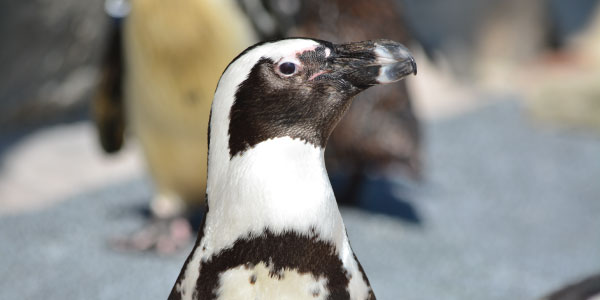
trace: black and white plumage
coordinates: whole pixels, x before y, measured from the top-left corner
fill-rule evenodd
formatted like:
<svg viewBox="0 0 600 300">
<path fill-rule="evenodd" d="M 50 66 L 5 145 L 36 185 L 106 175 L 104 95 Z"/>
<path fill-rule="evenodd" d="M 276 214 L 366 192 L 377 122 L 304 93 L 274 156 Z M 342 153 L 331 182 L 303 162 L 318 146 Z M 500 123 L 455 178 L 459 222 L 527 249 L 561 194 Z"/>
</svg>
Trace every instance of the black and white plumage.
<svg viewBox="0 0 600 300">
<path fill-rule="evenodd" d="M 376 299 L 367 279 L 350 246 L 325 168 L 324 149 L 331 132 L 350 105 L 353 96 L 373 85 L 394 82 L 417 71 L 414 60 L 402 45 L 394 41 L 382 40 L 337 44 L 311 39 L 288 39 L 256 45 L 246 50 L 229 65 L 220 79 L 212 104 L 209 137 L 207 196 L 208 209 L 194 248 L 186 261 L 168 299 Z"/>
</svg>

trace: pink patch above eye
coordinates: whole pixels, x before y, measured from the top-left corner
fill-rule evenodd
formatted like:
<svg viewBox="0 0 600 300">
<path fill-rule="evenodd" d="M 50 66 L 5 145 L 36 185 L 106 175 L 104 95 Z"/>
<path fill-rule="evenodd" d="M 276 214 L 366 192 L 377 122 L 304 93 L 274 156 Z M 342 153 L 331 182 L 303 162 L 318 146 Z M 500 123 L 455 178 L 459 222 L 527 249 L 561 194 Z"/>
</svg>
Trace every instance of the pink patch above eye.
<svg viewBox="0 0 600 300">
<path fill-rule="evenodd" d="M 294 53 L 296 56 L 296 57 L 301 55 L 303 53 L 307 51 L 313 51 L 320 45 L 313 45 L 315 46 L 310 46 L 299 50 Z"/>
</svg>

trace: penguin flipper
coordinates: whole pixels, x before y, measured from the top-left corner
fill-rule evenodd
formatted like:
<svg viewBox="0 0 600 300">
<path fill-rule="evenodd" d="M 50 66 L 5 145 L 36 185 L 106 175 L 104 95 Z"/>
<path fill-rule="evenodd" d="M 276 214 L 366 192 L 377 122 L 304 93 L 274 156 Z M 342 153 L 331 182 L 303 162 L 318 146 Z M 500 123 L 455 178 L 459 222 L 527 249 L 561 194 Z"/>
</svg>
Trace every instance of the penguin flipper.
<svg viewBox="0 0 600 300">
<path fill-rule="evenodd" d="M 592 276 L 566 286 L 555 292 L 542 298 L 541 300 L 588 300 L 597 299 L 600 295 L 600 274 L 596 274 Z"/>
<path fill-rule="evenodd" d="M 106 153 L 114 153 L 120 150 L 124 142 L 125 119 L 123 87 L 123 81 L 124 65 L 122 45 L 122 27 L 121 22 L 116 22 L 112 21 L 107 46 L 101 69 L 101 73 L 98 88 L 93 98 L 92 111 L 93 116 L 98 132 L 101 146 Z"/>
</svg>

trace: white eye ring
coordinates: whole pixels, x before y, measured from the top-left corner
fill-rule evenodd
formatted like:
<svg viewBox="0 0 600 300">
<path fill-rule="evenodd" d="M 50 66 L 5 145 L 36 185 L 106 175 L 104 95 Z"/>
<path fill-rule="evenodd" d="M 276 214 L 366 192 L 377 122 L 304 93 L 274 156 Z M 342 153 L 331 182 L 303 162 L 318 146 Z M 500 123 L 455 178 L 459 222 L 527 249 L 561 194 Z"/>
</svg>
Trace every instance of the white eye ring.
<svg viewBox="0 0 600 300">
<path fill-rule="evenodd" d="M 291 55 L 289 56 L 280 58 L 274 68 L 274 71 L 279 75 L 283 77 L 290 77 L 294 75 L 299 73 L 303 69 L 302 62 L 296 57 Z"/>
</svg>

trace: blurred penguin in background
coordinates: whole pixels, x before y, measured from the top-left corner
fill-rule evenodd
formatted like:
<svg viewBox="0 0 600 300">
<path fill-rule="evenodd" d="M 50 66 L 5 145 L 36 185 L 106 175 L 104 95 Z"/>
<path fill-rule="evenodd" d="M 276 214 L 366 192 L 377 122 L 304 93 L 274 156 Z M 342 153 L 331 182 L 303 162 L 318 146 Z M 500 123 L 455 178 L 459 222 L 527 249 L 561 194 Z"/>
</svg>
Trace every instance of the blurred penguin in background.
<svg viewBox="0 0 600 300">
<path fill-rule="evenodd" d="M 529 73 L 523 82 L 528 82 L 524 87 L 528 101 L 527 105 L 534 117 L 539 120 L 556 126 L 583 130 L 600 133 L 600 5 L 593 3 L 593 7 L 582 6 L 579 10 L 588 14 L 577 19 L 579 27 L 570 34 L 563 33 L 570 29 L 564 24 L 562 29 L 559 24 L 567 22 L 557 18 L 554 22 L 551 45 L 555 46 L 554 51 L 545 54 L 538 62 L 528 69 Z M 562 6 L 556 5 L 556 14 L 568 14 Z"/>
<path fill-rule="evenodd" d="M 399 177 L 401 172 L 405 178 L 420 179 L 422 172 L 421 138 L 419 121 L 415 115 L 405 81 L 394 85 L 376 87 L 368 90 L 357 97 L 347 114 L 331 135 L 326 152 L 326 164 L 336 188 L 336 175 L 343 179 L 336 189 L 336 197 L 340 203 L 357 204 L 363 198 L 364 188 L 369 174 L 390 179 Z M 381 38 L 392 39 L 408 45 L 411 40 L 397 1 L 389 0 L 362 1 L 354 0 L 308 0 L 304 1 L 292 0 L 239 0 L 247 13 L 251 15 L 258 32 L 268 39 L 286 36 L 308 37 L 327 40 L 334 42 L 369 40 Z M 365 197 L 364 202 L 375 201 Z"/>
<path fill-rule="evenodd" d="M 207 163 L 207 138 L 209 114 L 213 94 L 219 77 L 229 62 L 241 51 L 256 42 L 253 28 L 233 0 L 221 0 L 217 1 L 195 0 L 163 1 L 159 0 L 106 0 L 106 11 L 116 19 L 102 72 L 99 90 L 94 100 L 93 111 L 103 149 L 110 154 L 120 149 L 127 137 L 126 131 L 130 131 L 140 143 L 155 187 L 154 196 L 150 203 L 151 220 L 147 226 L 127 237 L 115 241 L 117 247 L 136 250 L 154 249 L 163 253 L 172 252 L 187 244 L 192 236 L 192 230 L 189 223 L 190 216 L 202 207 L 205 199 Z"/>
</svg>

